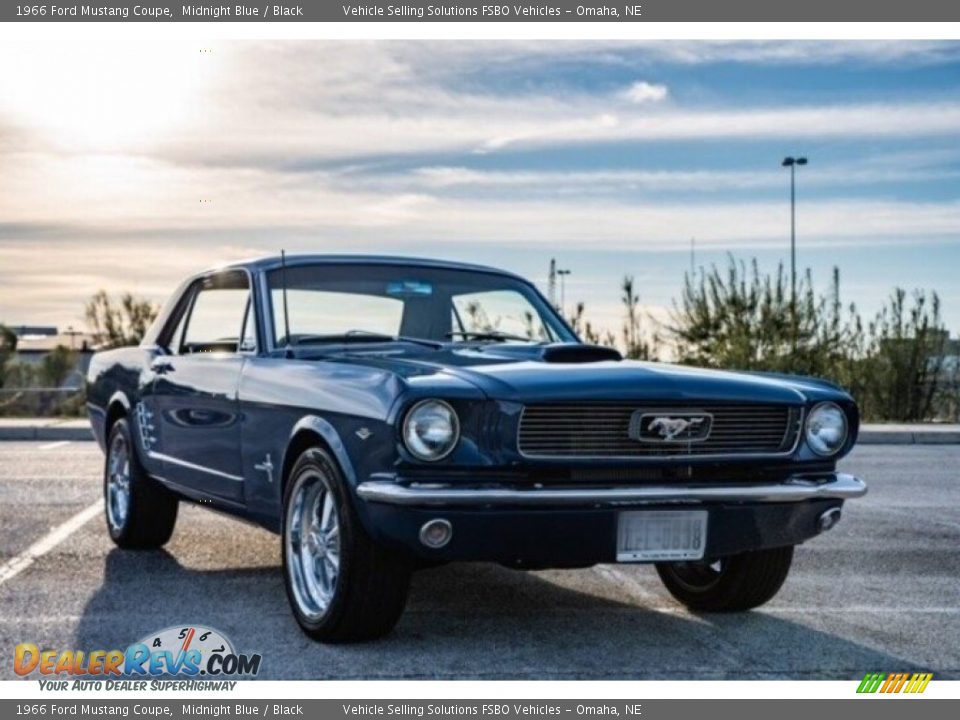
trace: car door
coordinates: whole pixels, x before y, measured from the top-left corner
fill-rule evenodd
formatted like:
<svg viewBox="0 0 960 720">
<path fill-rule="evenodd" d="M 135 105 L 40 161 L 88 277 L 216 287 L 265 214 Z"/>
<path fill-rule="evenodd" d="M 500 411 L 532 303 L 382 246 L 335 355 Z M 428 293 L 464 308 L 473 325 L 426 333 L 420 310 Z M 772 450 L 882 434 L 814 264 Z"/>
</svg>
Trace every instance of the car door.
<svg viewBox="0 0 960 720">
<path fill-rule="evenodd" d="M 194 495 L 209 496 L 240 503 L 244 499 L 244 486 L 240 449 L 240 415 L 237 391 L 245 359 L 256 347 L 249 277 L 245 271 L 232 270 L 213 274 L 197 282 L 170 345 L 170 353 L 156 358 L 151 365 L 154 377 L 151 395 L 159 430 L 152 454 L 164 463 L 164 478 Z"/>
</svg>

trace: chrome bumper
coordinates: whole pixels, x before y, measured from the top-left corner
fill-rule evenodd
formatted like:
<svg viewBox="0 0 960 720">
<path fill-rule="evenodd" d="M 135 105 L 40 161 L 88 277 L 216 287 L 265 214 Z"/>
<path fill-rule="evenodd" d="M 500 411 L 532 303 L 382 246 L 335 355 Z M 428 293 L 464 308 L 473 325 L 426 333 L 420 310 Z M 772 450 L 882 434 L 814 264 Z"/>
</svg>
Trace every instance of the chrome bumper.
<svg viewBox="0 0 960 720">
<path fill-rule="evenodd" d="M 570 488 L 556 489 L 540 487 L 528 489 L 499 488 L 420 484 L 405 485 L 388 481 L 373 481 L 361 483 L 356 490 L 365 501 L 407 506 L 457 507 L 512 506 L 537 507 L 642 505 L 649 504 L 732 502 L 772 503 L 797 502 L 814 499 L 847 499 L 861 497 L 868 491 L 863 481 L 849 474 L 835 473 L 827 478 L 821 477 L 815 479 L 795 476 L 779 484 L 699 486 L 640 486 L 605 488 Z"/>
</svg>

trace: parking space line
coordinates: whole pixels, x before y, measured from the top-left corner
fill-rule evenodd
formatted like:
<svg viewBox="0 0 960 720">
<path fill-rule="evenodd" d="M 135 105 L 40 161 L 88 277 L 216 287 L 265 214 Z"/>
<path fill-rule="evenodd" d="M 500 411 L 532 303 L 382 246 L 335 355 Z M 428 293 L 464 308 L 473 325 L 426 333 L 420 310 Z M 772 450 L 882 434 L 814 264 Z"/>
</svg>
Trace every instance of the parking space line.
<svg viewBox="0 0 960 720">
<path fill-rule="evenodd" d="M 635 579 L 628 574 L 609 565 L 597 565 L 592 568 L 593 572 L 609 582 L 624 587 L 635 596 L 642 601 L 659 601 L 660 598 L 653 592 L 647 589 Z"/>
<path fill-rule="evenodd" d="M 58 474 L 60 475 L 26 475 L 28 476 L 19 475 L 11 477 L 0 477 L 0 480 L 7 481 L 44 482 L 57 481 L 97 481 L 101 479 L 101 476 L 92 474 L 88 475 L 84 474 L 72 475 Z"/>
<path fill-rule="evenodd" d="M 67 440 L 62 441 L 57 441 L 49 443 L 39 446 L 38 450 L 51 450 L 55 449 L 69 445 L 71 441 Z"/>
<path fill-rule="evenodd" d="M 22 552 L 0 566 L 0 586 L 12 579 L 32 565 L 35 561 L 52 550 L 94 517 L 98 515 L 103 509 L 103 501 L 99 500 L 77 513 L 60 525 L 52 529 L 49 533 Z"/>
</svg>

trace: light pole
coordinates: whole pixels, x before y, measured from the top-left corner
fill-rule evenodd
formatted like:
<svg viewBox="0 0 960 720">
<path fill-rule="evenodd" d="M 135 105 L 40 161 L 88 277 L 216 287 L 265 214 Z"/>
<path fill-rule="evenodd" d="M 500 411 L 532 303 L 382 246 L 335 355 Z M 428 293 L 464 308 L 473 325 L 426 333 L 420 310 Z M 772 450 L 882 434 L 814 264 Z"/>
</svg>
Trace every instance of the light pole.
<svg viewBox="0 0 960 720">
<path fill-rule="evenodd" d="M 571 269 L 557 269 L 557 274 L 560 278 L 560 284 L 561 294 L 560 304 L 561 314 L 565 317 L 565 277 L 571 274 Z"/>
<path fill-rule="evenodd" d="M 796 167 L 805 165 L 809 162 L 806 157 L 799 157 L 787 156 L 782 162 L 782 167 L 790 167 L 790 198 L 791 210 L 790 214 L 791 236 L 791 329 L 793 350 L 796 351 L 797 337 L 796 257 L 795 209 L 795 173 Z"/>
</svg>

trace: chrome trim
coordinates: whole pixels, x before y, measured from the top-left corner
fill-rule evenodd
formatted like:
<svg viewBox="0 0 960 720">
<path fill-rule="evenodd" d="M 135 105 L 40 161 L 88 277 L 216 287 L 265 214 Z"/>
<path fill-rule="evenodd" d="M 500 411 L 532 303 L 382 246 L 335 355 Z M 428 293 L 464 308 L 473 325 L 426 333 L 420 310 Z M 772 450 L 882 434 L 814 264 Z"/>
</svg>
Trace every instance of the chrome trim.
<svg viewBox="0 0 960 720">
<path fill-rule="evenodd" d="M 432 549 L 439 549 L 449 544 L 453 534 L 452 524 L 448 520 L 441 518 L 435 518 L 424 523 L 421 528 L 419 534 L 419 541 L 425 546 Z M 428 534 L 430 527 L 438 524 L 442 526 L 447 530 L 446 538 L 438 544 L 429 541 Z"/>
<path fill-rule="evenodd" d="M 730 460 L 747 458 L 751 460 L 759 460 L 781 458 L 792 456 L 799 448 L 801 439 L 805 437 L 805 426 L 807 411 L 805 406 L 799 407 L 798 430 L 793 446 L 789 450 L 778 453 L 734 453 L 712 454 L 686 454 L 646 456 L 636 455 L 529 455 L 520 448 L 520 429 L 527 406 L 523 405 L 517 425 L 517 430 L 515 440 L 518 454 L 525 459 L 533 460 L 564 461 L 596 460 L 607 461 L 631 461 L 639 464 L 650 463 L 656 464 L 671 460 L 683 461 L 688 460 Z M 785 432 L 789 431 L 789 426 Z"/>
<path fill-rule="evenodd" d="M 725 502 L 797 502 L 814 499 L 847 499 L 860 497 L 867 493 L 867 486 L 859 479 L 846 473 L 833 473 L 830 480 L 794 476 L 779 484 L 708 486 L 679 485 L 675 486 L 632 486 L 608 488 L 518 489 L 511 488 L 459 487 L 448 485 L 405 485 L 387 481 L 369 481 L 357 486 L 357 494 L 366 501 L 406 506 L 497 506 L 518 505 L 538 507 L 581 505 L 628 505 Z"/>
<path fill-rule="evenodd" d="M 234 475 L 192 463 L 161 453 L 148 451 L 148 456 L 152 459 L 173 464 L 185 468 L 213 475 L 234 481 L 241 482 L 245 481 L 243 477 Z"/>
</svg>

